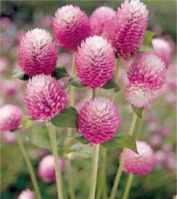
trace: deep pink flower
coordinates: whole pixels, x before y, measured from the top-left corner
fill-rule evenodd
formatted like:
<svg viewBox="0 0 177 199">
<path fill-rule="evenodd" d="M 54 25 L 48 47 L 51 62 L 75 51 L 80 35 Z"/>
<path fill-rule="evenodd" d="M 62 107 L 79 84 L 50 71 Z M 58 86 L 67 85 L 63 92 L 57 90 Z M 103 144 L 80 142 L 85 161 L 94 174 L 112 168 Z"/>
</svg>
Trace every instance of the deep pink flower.
<svg viewBox="0 0 177 199">
<path fill-rule="evenodd" d="M 22 113 L 19 107 L 18 107 L 14 105 L 7 104 L 7 105 L 2 106 L 0 109 L 0 131 L 13 131 L 19 128 L 22 118 Z"/>
<path fill-rule="evenodd" d="M 102 86 L 108 81 L 112 79 L 114 67 L 115 65 L 115 58 L 113 50 L 111 46 L 106 39 L 103 38 L 99 36 L 94 36 L 86 39 L 81 45 L 81 46 L 76 54 L 76 66 L 77 74 L 79 78 L 83 84 L 92 88 L 100 87 Z"/>
<path fill-rule="evenodd" d="M 166 67 L 168 67 L 171 61 L 172 57 L 172 48 L 169 42 L 162 38 L 154 38 L 152 41 L 152 45 L 155 53 L 165 62 Z"/>
<path fill-rule="evenodd" d="M 137 148 L 137 153 L 129 149 L 124 149 L 121 155 L 121 160 L 123 163 L 123 167 L 124 171 L 135 174 L 140 175 L 145 175 L 152 171 L 152 170 L 154 167 L 156 162 L 155 159 L 155 155 L 153 151 L 149 145 L 144 142 L 140 141 L 138 141 L 136 142 Z"/>
<path fill-rule="evenodd" d="M 79 44 L 80 46 L 81 41 L 88 37 L 90 33 L 90 27 L 89 20 L 86 14 L 78 7 L 70 5 L 66 5 L 56 11 L 55 16 L 53 20 L 53 30 L 55 37 L 61 46 L 68 49 L 74 50 L 76 49 Z"/>
<path fill-rule="evenodd" d="M 98 97 L 94 99 L 91 99 L 85 102 L 80 109 L 77 123 L 78 125 L 79 132 L 90 142 L 95 144 L 100 143 L 102 143 L 111 139 L 116 133 L 116 132 L 120 125 L 120 116 L 117 107 L 109 100 L 105 98 L 99 97 Z"/>
<path fill-rule="evenodd" d="M 112 22 L 113 18 L 116 16 L 116 12 L 111 8 L 104 6 L 97 8 L 92 14 L 90 17 L 91 34 L 94 35 L 98 35 L 105 36 L 108 35 L 104 32 L 106 31 L 105 27 Z"/>
<path fill-rule="evenodd" d="M 135 84 L 145 84 L 147 88 L 152 89 L 160 89 L 165 82 L 166 74 L 166 68 L 164 63 L 157 55 L 152 52 L 144 52 L 146 53 L 142 53 L 138 54 L 129 68 L 128 73 L 128 78 L 130 83 Z"/>
<path fill-rule="evenodd" d="M 27 189 L 23 191 L 22 191 L 20 195 L 19 194 L 18 199 L 35 199 L 35 195 L 34 194 L 31 190 Z"/>
<path fill-rule="evenodd" d="M 55 160 L 53 156 L 52 155 L 48 155 L 46 156 L 40 161 L 38 169 L 38 174 L 44 182 L 51 182 L 55 181 Z M 58 161 L 58 165 L 59 163 L 62 171 L 64 170 L 64 160 L 60 159 Z"/>
<path fill-rule="evenodd" d="M 40 120 L 46 120 L 50 119 L 60 112 L 62 112 L 67 102 L 67 97 L 65 91 L 60 82 L 56 80 L 50 76 L 44 75 L 39 75 L 35 76 L 28 82 L 26 92 L 25 100 L 27 107 L 28 110 L 33 119 Z"/>
<path fill-rule="evenodd" d="M 23 36 L 21 41 L 20 44 L 18 53 L 20 66 L 24 71 L 24 72 L 30 76 L 36 75 L 37 74 L 51 74 L 54 70 L 57 59 L 57 50 L 55 45 L 53 42 L 52 38 L 48 32 L 42 29 L 37 28 L 30 31 L 29 31 Z"/>
<path fill-rule="evenodd" d="M 119 56 L 126 58 L 136 53 L 137 50 L 140 46 L 143 40 L 144 34 L 146 30 L 148 22 L 148 12 L 144 3 L 139 1 L 140 0 L 125 0 L 125 2 L 121 4 L 117 11 L 117 14 L 112 25 L 108 24 L 106 28 L 106 31 L 108 31 L 108 37 L 112 42 L 112 44 L 115 48 Z"/>
</svg>

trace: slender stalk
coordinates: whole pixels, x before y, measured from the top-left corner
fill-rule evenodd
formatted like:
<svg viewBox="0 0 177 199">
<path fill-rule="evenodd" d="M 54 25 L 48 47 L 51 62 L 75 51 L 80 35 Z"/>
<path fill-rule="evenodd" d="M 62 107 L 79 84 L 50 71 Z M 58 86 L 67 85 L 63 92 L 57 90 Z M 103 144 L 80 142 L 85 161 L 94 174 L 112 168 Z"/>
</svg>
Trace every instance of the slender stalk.
<svg viewBox="0 0 177 199">
<path fill-rule="evenodd" d="M 69 158 L 67 161 L 68 176 L 69 191 L 69 193 L 70 199 L 75 199 L 74 184 L 73 169 L 72 171 L 71 161 Z"/>
<path fill-rule="evenodd" d="M 133 174 L 129 174 L 126 184 L 125 191 L 123 195 L 123 198 L 121 199 L 128 199 L 129 194 L 130 190 L 133 180 Z"/>
<path fill-rule="evenodd" d="M 59 163 L 58 162 L 58 157 L 57 146 L 56 131 L 55 127 L 50 123 L 49 122 L 45 125 L 47 125 L 49 131 L 49 135 L 51 146 L 52 152 L 54 156 L 55 160 L 55 169 L 56 177 L 57 189 L 58 199 L 64 199 L 63 188 L 62 176 L 61 171 L 61 167 Z"/>
<path fill-rule="evenodd" d="M 96 188 L 97 180 L 98 167 L 99 157 L 100 146 L 101 145 L 98 144 L 94 145 L 93 158 L 92 173 L 90 186 L 90 190 L 89 199 L 95 199 Z"/>
<path fill-rule="evenodd" d="M 120 180 L 120 178 L 122 174 L 123 170 L 122 166 L 122 162 L 120 161 L 119 167 L 118 167 L 116 175 L 113 186 L 110 197 L 109 199 L 115 199 L 116 195 L 117 191 L 118 193 L 118 188 Z M 131 126 L 128 134 L 131 135 L 136 135 L 138 132 L 138 130 L 141 118 L 138 117 L 136 113 L 133 113 L 133 117 Z"/>
<path fill-rule="evenodd" d="M 31 179 L 35 193 L 36 197 L 36 199 L 42 199 L 39 188 L 37 181 L 37 180 L 32 164 L 29 157 L 28 153 L 25 148 L 24 145 L 24 144 L 21 138 L 21 137 L 22 136 L 17 134 L 16 138 L 21 152 L 25 161 L 30 174 Z"/>
</svg>

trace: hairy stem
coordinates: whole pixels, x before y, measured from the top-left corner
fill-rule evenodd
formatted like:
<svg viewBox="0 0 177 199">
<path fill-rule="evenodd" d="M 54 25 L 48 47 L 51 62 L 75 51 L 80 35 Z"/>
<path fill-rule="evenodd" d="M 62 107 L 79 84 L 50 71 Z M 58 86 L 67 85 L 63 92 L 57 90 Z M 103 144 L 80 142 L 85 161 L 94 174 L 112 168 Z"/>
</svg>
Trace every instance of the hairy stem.
<svg viewBox="0 0 177 199">
<path fill-rule="evenodd" d="M 92 172 L 90 186 L 90 190 L 89 199 L 95 199 L 96 188 L 97 180 L 98 167 L 99 157 L 100 146 L 101 145 L 97 144 L 95 146 L 94 144 L 93 159 L 92 168 Z"/>
<path fill-rule="evenodd" d="M 27 151 L 26 150 L 23 142 L 21 138 L 21 137 L 22 136 L 17 134 L 16 138 L 21 152 L 25 161 L 30 174 L 31 179 L 35 193 L 36 197 L 36 199 L 42 199 L 39 188 L 37 181 L 37 180 L 32 164 L 30 160 L 30 158 Z"/>
<path fill-rule="evenodd" d="M 56 177 L 57 189 L 58 199 L 64 199 L 63 188 L 62 176 L 61 171 L 61 167 L 58 160 L 59 159 L 58 155 L 57 146 L 56 129 L 55 128 L 52 124 L 48 122 L 47 125 L 49 131 L 49 135 L 51 146 L 52 152 L 54 156 L 55 160 L 55 169 Z"/>
</svg>

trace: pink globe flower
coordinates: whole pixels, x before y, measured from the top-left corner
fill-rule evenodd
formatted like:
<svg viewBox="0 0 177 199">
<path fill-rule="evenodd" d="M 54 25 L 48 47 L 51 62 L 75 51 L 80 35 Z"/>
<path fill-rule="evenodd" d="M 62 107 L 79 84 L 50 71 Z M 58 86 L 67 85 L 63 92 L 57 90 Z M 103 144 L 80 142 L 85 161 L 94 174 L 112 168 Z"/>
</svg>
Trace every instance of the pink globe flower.
<svg viewBox="0 0 177 199">
<path fill-rule="evenodd" d="M 19 107 L 18 107 L 14 105 L 7 104 L 7 105 L 2 106 L 0 109 L 0 131 L 13 131 L 19 128 L 22 118 L 22 113 Z"/>
<path fill-rule="evenodd" d="M 79 78 L 82 83 L 83 84 L 92 88 L 101 87 L 108 81 L 112 79 L 114 67 L 115 65 L 115 58 L 113 50 L 111 46 L 106 39 L 103 38 L 99 36 L 94 36 L 86 39 L 81 45 L 81 46 L 76 54 L 76 66 L 77 74 Z"/>
<path fill-rule="evenodd" d="M 35 199 L 35 195 L 34 194 L 31 190 L 27 189 L 23 191 L 22 191 L 20 195 L 19 194 L 18 199 Z"/>
<path fill-rule="evenodd" d="M 27 107 L 28 110 L 33 119 L 40 120 L 48 120 L 55 116 L 57 114 L 63 111 L 67 102 L 67 97 L 64 89 L 60 82 L 56 80 L 50 76 L 44 75 L 39 75 L 35 76 L 28 82 L 26 92 L 25 100 Z"/>
<path fill-rule="evenodd" d="M 78 125 L 79 132 L 90 142 L 94 144 L 102 143 L 111 139 L 116 133 L 116 132 L 120 125 L 120 116 L 117 108 L 110 100 L 100 97 L 98 97 L 94 99 L 91 99 L 85 102 L 80 109 L 77 123 Z"/>
<path fill-rule="evenodd" d="M 155 92 L 154 92 L 150 89 L 146 87 L 142 84 L 128 84 L 130 85 L 126 86 L 125 92 L 125 96 L 128 102 L 133 105 L 140 108 L 142 107 L 146 107 L 151 104 L 153 100 L 155 97 Z"/>
<path fill-rule="evenodd" d="M 128 78 L 130 83 L 135 84 L 145 84 L 147 88 L 154 90 L 156 89 L 160 89 L 163 85 L 165 83 L 166 73 L 166 68 L 164 63 L 157 55 L 152 52 L 144 52 L 146 53 L 141 53 L 138 55 L 136 57 L 133 62 L 129 68 L 128 73 Z"/>
<path fill-rule="evenodd" d="M 108 36 L 116 50 L 119 56 L 126 58 L 136 53 L 142 42 L 144 37 L 144 34 L 146 30 L 148 22 L 148 12 L 144 3 L 140 2 L 140 0 L 125 0 L 125 2 L 121 4 L 120 8 L 118 8 L 116 18 L 115 16 L 114 23 L 110 25 L 109 23 L 107 26 Z"/>
<path fill-rule="evenodd" d="M 46 156 L 40 161 L 38 169 L 38 174 L 44 182 L 51 182 L 55 181 L 55 160 L 53 156 L 52 155 L 48 155 Z M 59 163 L 62 171 L 64 170 L 64 160 L 60 159 L 58 161 L 58 165 Z"/>
<path fill-rule="evenodd" d="M 8 144 L 12 144 L 16 142 L 16 136 L 13 132 L 9 131 L 2 131 L 4 132 L 0 132 L 0 141 L 1 141 Z"/>
<path fill-rule="evenodd" d="M 124 149 L 121 155 L 121 160 L 123 164 L 123 170 L 126 172 L 138 175 L 145 175 L 152 171 L 155 165 L 155 155 L 153 151 L 149 145 L 144 142 L 140 141 L 138 141 L 136 142 L 137 148 L 137 153 L 129 149 Z"/>
<path fill-rule="evenodd" d="M 53 42 L 52 38 L 48 32 L 42 29 L 37 28 L 30 31 L 28 31 L 22 38 L 20 44 L 18 53 L 20 66 L 24 71 L 24 72 L 30 76 L 33 76 L 37 74 L 51 74 L 54 70 L 57 59 L 57 50 L 54 43 Z"/>
<path fill-rule="evenodd" d="M 154 38 L 152 41 L 152 45 L 155 53 L 163 60 L 166 66 L 167 67 L 168 67 L 171 61 L 172 57 L 172 48 L 169 42 L 162 38 Z"/>
<path fill-rule="evenodd" d="M 116 13 L 113 9 L 108 7 L 103 6 L 98 8 L 91 14 L 90 18 L 91 34 L 94 35 L 98 35 L 105 36 L 107 35 L 106 31 L 108 30 L 105 29 L 106 25 L 111 23 L 113 19 L 116 15 Z"/>
<path fill-rule="evenodd" d="M 86 14 L 82 11 L 81 11 L 79 7 L 74 6 L 70 5 L 66 5 L 56 11 L 55 16 L 53 20 L 53 30 L 55 37 L 60 45 L 65 48 L 69 49 L 74 50 L 76 49 L 79 44 L 80 46 L 81 41 L 88 37 L 90 33 L 90 27 L 89 20 Z"/>
</svg>

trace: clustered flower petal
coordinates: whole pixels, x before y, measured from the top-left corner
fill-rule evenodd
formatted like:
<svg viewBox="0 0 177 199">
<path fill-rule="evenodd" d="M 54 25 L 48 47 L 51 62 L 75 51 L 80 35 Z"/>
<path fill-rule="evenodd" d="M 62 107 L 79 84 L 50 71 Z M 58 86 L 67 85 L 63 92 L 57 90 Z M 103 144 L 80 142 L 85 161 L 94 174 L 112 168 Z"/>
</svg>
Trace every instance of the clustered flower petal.
<svg viewBox="0 0 177 199">
<path fill-rule="evenodd" d="M 31 76 L 39 74 L 51 74 L 54 70 L 57 59 L 57 50 L 52 38 L 48 32 L 42 29 L 37 28 L 30 31 L 29 31 L 23 36 L 21 41 L 20 44 L 18 53 L 20 66 L 27 75 Z"/>
<path fill-rule="evenodd" d="M 115 63 L 115 58 L 114 54 L 113 49 L 106 39 L 100 36 L 95 36 L 87 38 L 83 43 L 82 41 L 82 43 L 76 54 L 76 66 L 77 74 L 80 80 L 83 84 L 92 88 L 101 87 L 108 81 L 112 79 Z"/>
<path fill-rule="evenodd" d="M 116 16 L 116 12 L 111 8 L 104 6 L 97 8 L 92 14 L 90 17 L 91 34 L 94 35 L 98 35 L 105 36 L 107 35 L 106 32 L 107 31 L 106 28 L 107 25 L 112 22 L 113 18 Z"/>
<path fill-rule="evenodd" d="M 121 154 L 121 160 L 123 164 L 123 167 L 124 171 L 130 173 L 138 175 L 145 175 L 152 171 L 156 163 L 155 156 L 154 152 L 153 151 L 149 145 L 142 141 L 137 141 L 136 144 L 137 148 L 137 152 L 134 151 L 130 149 L 124 149 L 122 153 Z"/>
<path fill-rule="evenodd" d="M 167 67 L 168 67 L 171 61 L 172 55 L 172 48 L 169 42 L 162 38 L 154 38 L 152 41 L 152 45 L 155 53 L 163 60 L 166 66 Z"/>
<path fill-rule="evenodd" d="M 29 189 L 25 189 L 27 190 L 22 191 L 20 195 L 19 194 L 18 199 L 35 199 L 34 193 L 30 190 Z"/>
<path fill-rule="evenodd" d="M 67 102 L 67 96 L 63 87 L 60 82 L 56 80 L 50 76 L 44 75 L 37 75 L 30 79 L 27 85 L 25 101 L 29 112 L 33 119 L 40 120 L 46 120 L 50 119 L 56 115 L 57 114 L 63 111 Z"/>
<path fill-rule="evenodd" d="M 144 52 L 146 53 L 141 53 L 137 55 L 131 64 L 128 71 L 128 77 L 129 83 L 127 87 L 126 88 L 126 92 L 125 92 L 127 100 L 132 104 L 138 107 L 142 107 L 146 106 L 151 103 L 153 99 L 157 97 L 162 91 L 162 88 L 165 82 L 166 78 L 166 68 L 164 63 L 155 53 L 151 52 Z"/>
<path fill-rule="evenodd" d="M 40 162 L 38 169 L 38 174 L 44 182 L 51 182 L 55 181 L 55 161 L 54 156 L 50 155 L 48 155 L 44 157 Z M 59 163 L 62 171 L 64 170 L 64 160 L 60 159 L 58 161 L 58 165 Z"/>
<path fill-rule="evenodd" d="M 78 7 L 70 5 L 66 5 L 56 11 L 55 16 L 53 20 L 53 31 L 56 39 L 61 46 L 68 49 L 75 50 L 80 44 L 82 40 L 83 40 L 90 35 L 90 27 L 89 20 L 86 14 Z"/>
<path fill-rule="evenodd" d="M 105 98 L 100 97 L 96 97 L 98 98 L 88 100 L 82 105 L 80 109 L 77 123 L 78 125 L 79 132 L 90 142 L 94 144 L 102 143 L 111 139 L 116 133 L 120 125 L 120 116 L 117 107 L 109 100 Z"/>
<path fill-rule="evenodd" d="M 0 109 L 0 131 L 13 131 L 19 128 L 22 118 L 22 113 L 19 107 L 18 107 L 14 105 L 9 104 L 2 106 Z"/>
<path fill-rule="evenodd" d="M 148 21 L 148 11 L 145 6 L 143 2 L 140 2 L 140 0 L 126 0 L 125 2 L 121 4 L 120 8 L 118 8 L 116 17 L 114 18 L 114 22 L 112 22 L 111 27 L 108 23 L 107 29 L 108 33 L 108 37 L 112 42 L 112 44 L 115 48 L 118 55 L 124 57 L 122 58 L 126 58 L 136 53 L 136 52 L 140 46 L 143 40 L 144 34 L 147 27 Z"/>
</svg>

